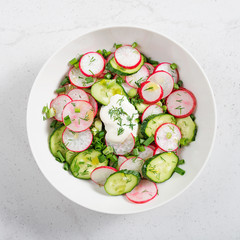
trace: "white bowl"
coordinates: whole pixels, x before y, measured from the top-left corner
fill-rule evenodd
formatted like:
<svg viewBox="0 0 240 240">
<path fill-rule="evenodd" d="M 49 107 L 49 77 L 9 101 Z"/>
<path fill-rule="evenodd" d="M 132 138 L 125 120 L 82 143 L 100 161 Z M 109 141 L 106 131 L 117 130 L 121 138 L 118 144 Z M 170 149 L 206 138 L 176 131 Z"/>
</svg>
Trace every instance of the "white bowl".
<svg viewBox="0 0 240 240">
<path fill-rule="evenodd" d="M 72 41 L 54 54 L 43 66 L 34 83 L 29 98 L 27 113 L 27 127 L 29 142 L 35 159 L 40 169 L 44 175 L 53 186 L 66 197 L 80 205 L 99 212 L 115 214 L 125 214 L 141 212 L 158 207 L 168 202 L 176 197 L 192 184 L 203 168 L 206 163 L 212 148 L 215 136 L 216 128 L 216 109 L 213 94 L 207 78 L 202 69 L 195 59 L 180 45 L 159 33 L 145 29 L 136 27 L 128 27 L 120 26 L 100 29 L 81 36 Z M 186 164 L 181 167 L 187 171 L 183 177 L 175 173 L 172 178 L 166 182 L 158 185 L 159 191 L 159 195 L 153 200 L 144 204 L 135 204 L 130 202 L 123 196 L 113 197 L 105 194 L 104 190 L 92 182 L 75 178 L 69 173 L 63 170 L 62 165 L 54 159 L 50 152 L 48 147 L 49 125 L 48 121 L 43 121 L 41 111 L 43 106 L 50 102 L 55 96 L 54 91 L 58 86 L 60 81 L 66 74 L 69 68 L 68 61 L 77 55 L 88 51 L 92 51 L 100 49 L 111 49 L 114 43 L 133 43 L 135 40 L 140 46 L 140 50 L 148 56 L 159 61 L 165 61 L 177 63 L 179 67 L 180 77 L 183 81 L 185 87 L 192 91 L 195 95 L 197 100 L 196 119 L 199 131 L 198 130 L 196 141 L 182 151 L 181 158 L 185 159 Z"/>
</svg>

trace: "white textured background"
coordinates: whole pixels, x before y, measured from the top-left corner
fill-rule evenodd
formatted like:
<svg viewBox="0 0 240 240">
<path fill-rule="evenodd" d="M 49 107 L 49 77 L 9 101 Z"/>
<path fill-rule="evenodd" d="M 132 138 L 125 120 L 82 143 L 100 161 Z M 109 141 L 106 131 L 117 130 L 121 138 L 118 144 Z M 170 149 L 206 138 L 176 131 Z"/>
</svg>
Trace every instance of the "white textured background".
<svg viewBox="0 0 240 240">
<path fill-rule="evenodd" d="M 240 2 L 236 0 L 194 0 L 176 0 L 170 1 L 152 0 L 74 0 L 70 1 L 44 0 L 37 0 L 8 1 L 0 0 L 0 137 L 0 240 L 25 239 L 49 240 L 56 239 L 105 239 L 195 239 L 240 239 L 240 74 Z M 193 54 L 203 67 L 208 76 L 216 98 L 218 114 L 218 132 L 213 152 L 206 167 L 201 175 L 189 189 L 179 197 L 166 205 L 151 211 L 134 215 L 118 216 L 96 213 L 74 204 L 61 195 L 48 183 L 40 172 L 31 154 L 27 139 L 25 119 L 28 95 L 34 80 L 43 63 L 60 47 L 81 34 L 95 28 L 115 24 L 134 24 L 156 30 L 165 34 L 179 42 Z"/>
</svg>

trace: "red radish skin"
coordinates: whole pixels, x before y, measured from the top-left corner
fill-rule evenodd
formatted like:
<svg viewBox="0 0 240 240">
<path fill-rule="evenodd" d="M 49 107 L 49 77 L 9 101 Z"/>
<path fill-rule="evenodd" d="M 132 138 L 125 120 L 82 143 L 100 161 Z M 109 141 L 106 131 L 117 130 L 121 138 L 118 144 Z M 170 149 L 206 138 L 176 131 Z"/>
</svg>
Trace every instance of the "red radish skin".
<svg viewBox="0 0 240 240">
<path fill-rule="evenodd" d="M 88 88 L 92 86 L 96 81 L 96 78 L 93 79 L 93 82 L 89 83 L 86 83 L 86 79 L 85 81 L 86 76 L 82 74 L 82 73 L 78 67 L 77 69 L 74 67 L 70 69 L 68 74 L 69 78 L 70 81 L 72 85 L 78 88 Z"/>
<path fill-rule="evenodd" d="M 156 83 L 148 81 L 145 82 L 141 84 L 141 89 L 140 87 L 139 92 L 140 98 L 142 98 L 146 104 L 152 104 L 156 103 L 162 99 L 163 94 L 163 90 L 161 86 Z M 147 89 L 151 87 L 154 89 Z"/>
<path fill-rule="evenodd" d="M 65 135 L 67 131 L 69 135 L 70 130 L 67 128 L 63 131 L 62 136 L 62 140 L 64 144 L 69 151 L 76 152 L 81 152 L 86 150 L 87 149 L 88 149 L 92 142 L 93 138 L 93 134 L 92 134 L 90 129 L 88 129 L 79 133 L 75 133 L 78 134 L 82 134 L 82 135 L 84 134 L 83 138 L 84 142 L 86 145 L 85 148 L 83 148 L 79 150 L 74 149 L 70 147 L 72 145 L 72 141 L 70 141 L 70 145 L 68 140 L 67 142 Z M 87 144 L 86 144 L 86 140 L 89 143 Z"/>
<path fill-rule="evenodd" d="M 132 69 L 138 66 L 140 63 L 142 59 L 142 57 L 140 53 L 136 48 L 132 48 L 132 46 L 130 45 L 125 45 L 119 48 L 115 51 L 114 56 L 116 63 L 121 67 L 128 69 Z M 133 64 L 131 64 L 130 65 L 129 60 L 132 56 Z M 124 58 L 127 64 L 124 63 L 124 60 L 122 60 L 122 54 Z M 133 60 L 133 54 L 135 55 Z M 128 55 L 127 53 L 128 51 Z"/>
<path fill-rule="evenodd" d="M 166 100 L 166 105 L 169 113 L 174 116 L 178 118 L 184 118 L 189 116 L 194 112 L 196 105 L 196 99 L 193 93 L 190 91 L 184 88 L 180 88 L 179 90 L 176 90 L 170 94 Z"/>
<path fill-rule="evenodd" d="M 153 73 L 155 69 L 153 65 L 149 63 L 144 63 L 144 64 L 147 68 L 148 69 L 150 74 L 152 74 Z"/>
<path fill-rule="evenodd" d="M 68 116 L 69 116 L 71 120 L 71 124 L 70 124 L 67 126 L 66 127 L 70 130 L 76 132 L 80 132 L 84 131 L 90 127 L 92 125 L 94 117 L 94 112 L 93 108 L 89 102 L 80 100 L 75 100 L 71 102 L 70 102 L 64 107 L 62 115 L 62 120 L 64 123 L 64 118 Z M 80 113 L 75 112 L 76 107 L 80 109 Z"/>
<path fill-rule="evenodd" d="M 154 151 L 154 155 L 156 155 L 164 152 L 161 148 L 157 147 Z"/>
<path fill-rule="evenodd" d="M 168 151 L 175 151 L 177 150 L 179 146 L 179 142 L 181 138 L 181 132 L 179 128 L 179 127 L 174 124 L 170 123 L 165 123 L 161 125 L 160 125 L 156 131 L 155 134 L 155 142 L 158 147 L 165 152 Z M 165 129 L 167 128 L 168 132 L 169 131 L 167 127 L 169 127 L 171 134 L 175 134 L 176 139 L 172 139 L 172 136 L 168 139 L 166 135 L 167 135 L 167 131 Z M 170 145 L 171 143 L 170 139 L 171 140 L 175 140 L 174 143 L 175 143 L 173 148 L 166 147 L 166 145 L 164 149 L 164 146 L 166 143 Z M 177 130 L 177 132 L 174 131 Z M 173 129 L 175 130 L 172 130 Z M 161 134 L 162 133 L 164 134 Z"/>
<path fill-rule="evenodd" d="M 158 147 L 154 144 L 149 144 L 151 145 L 147 146 L 154 150 Z"/>
<path fill-rule="evenodd" d="M 148 70 L 146 66 L 143 65 L 140 70 L 136 73 L 128 76 L 125 76 L 125 80 L 127 84 L 131 87 L 136 88 L 136 89 L 140 87 L 138 85 L 140 85 L 148 79 L 149 75 L 150 75 Z M 137 86 L 136 81 L 138 84 Z"/>
<path fill-rule="evenodd" d="M 106 62 L 108 62 L 114 57 L 114 53 L 111 53 L 107 58 Z"/>
<path fill-rule="evenodd" d="M 153 105 L 148 106 L 144 111 L 141 117 L 141 120 L 143 123 L 144 119 L 145 119 L 149 116 L 154 114 L 158 114 L 163 113 L 163 112 L 162 108 L 158 105 L 157 104 L 153 104 Z"/>
<path fill-rule="evenodd" d="M 91 172 L 91 173 L 90 177 L 92 181 L 100 186 L 104 186 L 105 183 L 107 178 L 112 174 L 118 171 L 114 168 L 109 166 L 101 166 L 96 168 Z M 98 178 L 96 174 L 98 174 L 99 177 Z M 103 172 L 105 173 L 103 176 Z"/>
<path fill-rule="evenodd" d="M 121 156 L 118 157 L 118 169 L 122 163 L 128 159 L 124 156 L 119 155 Z"/>
<path fill-rule="evenodd" d="M 73 100 L 80 100 L 89 101 L 89 99 L 87 93 L 81 89 L 71 89 L 73 90 L 69 91 L 68 96 Z"/>
<path fill-rule="evenodd" d="M 96 52 L 86 52 L 81 58 L 79 62 L 79 68 L 83 75 L 87 76 L 88 77 L 97 77 L 104 71 L 105 67 L 105 60 L 102 55 Z M 97 67 L 96 62 L 93 61 L 91 62 L 92 57 L 96 59 L 97 58 L 98 58 L 99 64 L 99 70 L 98 68 L 94 70 L 94 67 Z M 89 68 L 92 68 L 91 71 L 90 73 Z M 85 65 L 87 62 L 87 68 Z"/>
<path fill-rule="evenodd" d="M 177 83 L 179 79 L 179 74 L 178 69 L 172 70 L 174 69 L 171 69 L 170 65 L 172 64 L 168 62 L 163 62 L 159 64 L 158 64 L 155 69 L 154 72 L 159 71 L 165 71 L 169 73 L 173 78 L 175 83 Z"/>
<path fill-rule="evenodd" d="M 124 142 L 120 144 L 116 144 L 110 143 L 105 140 L 107 146 L 112 146 L 117 156 L 118 155 L 124 155 L 132 151 L 135 145 L 135 139 L 132 133 L 129 136 Z"/>
<path fill-rule="evenodd" d="M 163 71 L 157 71 L 148 77 L 147 81 L 151 81 L 156 83 L 160 85 L 161 86 L 163 90 L 163 94 L 162 98 L 164 98 L 166 97 L 172 92 L 174 84 L 174 80 L 171 75 L 167 72 Z"/>
<path fill-rule="evenodd" d="M 94 98 L 95 97 L 91 97 L 93 96 L 89 93 L 85 93 L 88 95 L 89 101 L 93 108 L 94 112 L 94 118 L 97 114 L 98 110 L 98 104 Z"/>
<path fill-rule="evenodd" d="M 67 95 L 63 94 L 56 97 L 56 98 L 52 100 L 50 104 L 50 108 L 54 108 L 56 111 L 56 115 L 54 117 L 55 120 L 62 122 L 62 112 L 66 104 L 72 101 L 72 99 Z"/>
<path fill-rule="evenodd" d="M 158 189 L 156 184 L 148 180 L 143 179 L 132 191 L 126 194 L 126 196 L 130 201 L 138 204 L 142 204 L 148 202 L 156 197 L 158 193 Z"/>
</svg>

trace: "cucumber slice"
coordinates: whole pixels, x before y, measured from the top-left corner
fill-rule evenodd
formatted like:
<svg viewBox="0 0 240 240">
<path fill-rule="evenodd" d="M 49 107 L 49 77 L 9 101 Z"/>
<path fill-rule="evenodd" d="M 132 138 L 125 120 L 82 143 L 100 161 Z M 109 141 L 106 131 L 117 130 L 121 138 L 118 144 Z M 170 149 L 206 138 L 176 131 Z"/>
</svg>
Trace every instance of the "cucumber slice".
<svg viewBox="0 0 240 240">
<path fill-rule="evenodd" d="M 70 165 L 71 165 L 73 158 L 79 153 L 77 152 L 67 151 L 66 154 L 66 162 Z"/>
<path fill-rule="evenodd" d="M 112 96 L 118 94 L 126 96 L 126 94 L 123 88 L 117 82 L 116 84 L 116 80 L 110 80 L 102 79 L 102 80 L 94 84 L 91 89 L 91 93 L 94 98 L 99 102 L 104 105 L 108 105 Z"/>
<path fill-rule="evenodd" d="M 188 144 L 193 141 L 194 141 L 197 133 L 197 127 L 195 123 L 189 115 L 188 117 L 184 118 L 177 118 L 176 125 L 179 127 L 182 134 L 182 138 L 187 139 L 185 140 L 189 143 Z"/>
<path fill-rule="evenodd" d="M 108 70 L 113 73 L 117 74 L 118 75 L 126 76 L 131 75 L 139 71 L 143 65 L 145 61 L 145 57 L 142 55 L 141 61 L 139 65 L 136 67 L 132 69 L 127 69 L 122 67 L 117 64 L 114 57 L 107 63 L 106 68 Z"/>
<path fill-rule="evenodd" d="M 90 179 L 90 175 L 93 170 L 98 167 L 102 166 L 106 166 L 108 165 L 108 161 L 106 159 L 105 161 L 101 163 L 98 158 L 101 154 L 102 153 L 93 149 L 89 149 L 80 153 L 73 159 L 71 164 L 70 169 L 74 177 L 81 179 Z"/>
<path fill-rule="evenodd" d="M 65 146 L 62 141 L 62 137 L 63 131 L 67 128 L 64 126 L 62 126 L 54 130 L 49 139 L 49 147 L 51 152 L 54 157 L 58 157 L 57 151 L 60 151 L 64 158 L 68 150 Z"/>
<path fill-rule="evenodd" d="M 142 122 L 141 129 L 140 128 L 141 133 L 143 136 L 148 138 L 149 137 L 154 136 L 156 131 L 158 127 L 164 123 L 171 123 L 176 124 L 176 120 L 175 117 L 169 114 L 165 114 L 164 113 L 160 114 L 155 114 L 148 117 Z"/>
<path fill-rule="evenodd" d="M 172 175 L 178 163 L 179 159 L 177 155 L 173 152 L 165 152 L 160 154 L 159 154 L 145 161 L 144 166 L 143 164 L 142 171 L 143 177 L 144 177 L 154 182 L 159 183 L 163 182 L 169 179 Z"/>
<path fill-rule="evenodd" d="M 133 188 L 139 184 L 141 177 L 139 172 L 130 170 L 122 170 L 112 174 L 108 177 L 106 182 L 104 186 L 106 192 L 110 195 L 115 196 L 124 194 L 132 191 Z"/>
<path fill-rule="evenodd" d="M 135 106 L 139 113 L 143 113 L 144 111 L 149 105 L 144 103 L 137 103 L 139 104 L 135 104 Z"/>
</svg>

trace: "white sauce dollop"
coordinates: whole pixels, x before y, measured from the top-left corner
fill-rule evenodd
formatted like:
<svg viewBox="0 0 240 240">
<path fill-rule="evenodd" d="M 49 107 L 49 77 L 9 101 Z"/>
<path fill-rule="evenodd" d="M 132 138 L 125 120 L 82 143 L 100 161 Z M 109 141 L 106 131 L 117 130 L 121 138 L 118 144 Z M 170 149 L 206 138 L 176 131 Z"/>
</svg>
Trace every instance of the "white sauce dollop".
<svg viewBox="0 0 240 240">
<path fill-rule="evenodd" d="M 106 106 L 102 106 L 100 112 L 100 117 L 105 126 L 106 132 L 106 140 L 109 142 L 118 143 L 122 143 L 131 133 L 135 136 L 137 136 L 138 130 L 138 124 L 136 120 L 140 117 L 139 116 L 138 112 L 132 104 L 128 101 L 127 97 L 122 95 L 117 94 L 113 96 L 112 96 L 110 100 L 110 103 Z"/>
</svg>

